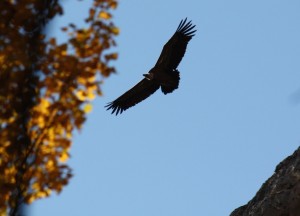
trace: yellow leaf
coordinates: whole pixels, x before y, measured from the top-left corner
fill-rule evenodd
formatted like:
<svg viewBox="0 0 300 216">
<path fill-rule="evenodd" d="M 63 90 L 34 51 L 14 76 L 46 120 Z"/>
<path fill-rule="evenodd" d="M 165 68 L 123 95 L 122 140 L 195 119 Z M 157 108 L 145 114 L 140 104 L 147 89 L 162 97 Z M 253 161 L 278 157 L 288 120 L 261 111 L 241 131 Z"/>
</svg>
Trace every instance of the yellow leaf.
<svg viewBox="0 0 300 216">
<path fill-rule="evenodd" d="M 92 111 L 92 104 L 88 103 L 90 104 L 85 104 L 83 109 L 85 113 L 88 113 Z"/>
<path fill-rule="evenodd" d="M 98 18 L 106 19 L 110 19 L 112 17 L 111 14 L 108 13 L 104 11 L 101 11 L 98 16 Z"/>
<path fill-rule="evenodd" d="M 94 82 L 96 78 L 96 76 L 94 75 L 86 79 L 88 82 Z"/>
<path fill-rule="evenodd" d="M 6 216 L 7 214 L 7 208 L 3 206 L 2 208 L 1 206 L 0 212 L 0 216 Z"/>
<path fill-rule="evenodd" d="M 14 166 L 11 167 L 4 170 L 4 176 L 5 176 L 7 181 L 10 183 L 14 184 L 16 181 L 15 176 L 17 172 L 16 167 Z"/>
<path fill-rule="evenodd" d="M 50 102 L 46 99 L 42 98 L 38 108 L 39 108 L 39 110 L 40 112 L 45 114 L 48 113 L 48 107 L 50 106 Z"/>
<path fill-rule="evenodd" d="M 78 30 L 77 33 L 76 37 L 79 41 L 83 41 L 89 38 L 92 32 L 91 29 L 80 29 L 82 30 Z"/>
<path fill-rule="evenodd" d="M 119 28 L 115 27 L 114 26 L 111 30 L 113 34 L 118 35 L 120 32 Z"/>
<path fill-rule="evenodd" d="M 29 204 L 33 202 L 35 199 L 36 201 L 36 197 L 32 195 L 28 198 L 27 202 L 29 203 Z"/>
<path fill-rule="evenodd" d="M 56 134 L 54 128 L 52 127 L 51 126 L 48 130 L 48 139 L 50 140 L 54 140 Z"/>
<path fill-rule="evenodd" d="M 43 116 L 39 116 L 38 118 L 37 116 L 37 123 L 40 128 L 43 128 L 45 125 L 44 117 Z"/>
<path fill-rule="evenodd" d="M 70 139 L 72 138 L 72 133 L 71 132 L 67 132 L 66 135 L 67 138 Z"/>
<path fill-rule="evenodd" d="M 47 171 L 48 170 L 53 170 L 54 168 L 54 164 L 53 160 L 48 160 L 46 164 Z"/>
<path fill-rule="evenodd" d="M 40 184 L 38 182 L 34 182 L 32 185 L 32 189 L 36 191 L 39 191 L 40 189 Z"/>
<path fill-rule="evenodd" d="M 36 193 L 36 197 L 39 198 L 43 198 L 49 196 L 51 194 L 51 190 L 49 189 L 45 189 L 44 191 L 40 191 Z"/>
<path fill-rule="evenodd" d="M 5 60 L 5 56 L 4 55 L 0 55 L 0 63 L 2 64 Z"/>
<path fill-rule="evenodd" d="M 85 94 L 83 90 L 80 90 L 76 92 L 76 94 L 77 98 L 81 101 L 84 101 L 86 98 Z"/>
<path fill-rule="evenodd" d="M 87 97 L 89 100 L 93 100 L 96 96 L 94 92 L 95 91 L 90 91 L 87 93 Z"/>
<path fill-rule="evenodd" d="M 117 2 L 111 2 L 110 5 L 111 8 L 114 9 L 117 7 Z"/>
<path fill-rule="evenodd" d="M 9 123 L 13 123 L 15 121 L 16 117 L 17 116 L 11 116 L 8 120 L 7 122 Z"/>
<path fill-rule="evenodd" d="M 85 85 L 87 81 L 87 79 L 82 77 L 78 77 L 77 79 L 78 83 L 83 84 L 81 85 Z"/>
<path fill-rule="evenodd" d="M 91 84 L 93 85 L 89 85 L 87 88 L 87 91 L 90 92 L 95 92 L 93 91 L 97 90 L 97 84 Z"/>
<path fill-rule="evenodd" d="M 64 56 L 68 55 L 67 54 L 67 52 L 68 51 L 65 50 L 61 51 L 61 55 Z"/>
<path fill-rule="evenodd" d="M 63 152 L 62 153 L 59 158 L 60 162 L 62 162 L 62 163 L 67 161 L 69 158 L 69 154 L 65 151 Z"/>
</svg>

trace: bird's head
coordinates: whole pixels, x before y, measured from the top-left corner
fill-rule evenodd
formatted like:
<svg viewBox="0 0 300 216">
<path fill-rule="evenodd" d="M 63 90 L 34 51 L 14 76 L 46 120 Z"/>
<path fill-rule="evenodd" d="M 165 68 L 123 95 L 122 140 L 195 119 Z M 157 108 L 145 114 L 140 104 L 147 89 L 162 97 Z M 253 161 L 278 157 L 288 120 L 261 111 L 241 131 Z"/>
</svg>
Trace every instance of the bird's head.
<svg viewBox="0 0 300 216">
<path fill-rule="evenodd" d="M 151 80 L 153 79 L 153 74 L 151 73 L 147 73 L 149 74 L 143 74 L 143 75 L 146 79 Z"/>
</svg>

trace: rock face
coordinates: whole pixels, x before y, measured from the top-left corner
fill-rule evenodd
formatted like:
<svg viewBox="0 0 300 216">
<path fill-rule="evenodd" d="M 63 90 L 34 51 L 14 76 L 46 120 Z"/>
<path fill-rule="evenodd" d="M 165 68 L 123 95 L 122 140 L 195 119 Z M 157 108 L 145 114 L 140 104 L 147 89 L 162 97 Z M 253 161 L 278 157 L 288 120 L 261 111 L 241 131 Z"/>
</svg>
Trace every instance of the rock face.
<svg viewBox="0 0 300 216">
<path fill-rule="evenodd" d="M 300 216 L 300 146 L 292 155 L 288 157 L 279 164 L 276 168 L 275 172 L 262 186 L 253 199 L 248 202 L 247 204 L 236 209 L 229 216 Z"/>
</svg>

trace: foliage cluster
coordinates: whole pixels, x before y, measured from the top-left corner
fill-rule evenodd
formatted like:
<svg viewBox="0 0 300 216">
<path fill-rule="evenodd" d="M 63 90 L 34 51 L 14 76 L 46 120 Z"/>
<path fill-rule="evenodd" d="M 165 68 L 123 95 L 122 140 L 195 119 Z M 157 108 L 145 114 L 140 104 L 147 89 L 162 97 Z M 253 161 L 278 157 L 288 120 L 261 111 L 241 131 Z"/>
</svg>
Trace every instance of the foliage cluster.
<svg viewBox="0 0 300 216">
<path fill-rule="evenodd" d="M 103 79 L 116 71 L 110 62 L 117 59 L 117 54 L 108 50 L 115 45 L 115 37 L 120 32 L 112 21 L 112 10 L 117 7 L 117 0 L 94 0 L 85 21 L 87 25 L 83 28 L 78 27 L 73 23 L 61 29 L 68 35 L 68 40 L 64 43 L 58 44 L 55 38 L 46 39 L 44 34 L 47 30 L 47 23 L 57 15 L 63 15 L 63 9 L 58 0 L 0 0 L 0 7 L 0 144 L 0 215 L 6 215 L 7 211 L 13 216 L 23 202 L 30 203 L 39 198 L 50 196 L 52 191 L 60 192 L 72 176 L 71 168 L 66 164 L 71 146 L 74 129 L 80 129 L 85 121 L 87 113 L 91 111 L 91 102 L 97 95 L 101 95 L 100 85 Z"/>
</svg>

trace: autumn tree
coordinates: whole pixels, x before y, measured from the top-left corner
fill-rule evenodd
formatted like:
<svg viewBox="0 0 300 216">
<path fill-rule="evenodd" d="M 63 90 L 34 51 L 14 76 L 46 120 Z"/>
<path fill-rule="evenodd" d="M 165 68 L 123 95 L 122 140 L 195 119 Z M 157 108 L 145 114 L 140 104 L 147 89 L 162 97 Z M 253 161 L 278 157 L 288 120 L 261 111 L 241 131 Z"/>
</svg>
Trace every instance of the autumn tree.
<svg viewBox="0 0 300 216">
<path fill-rule="evenodd" d="M 17 215 L 21 205 L 25 203 L 30 203 L 37 199 L 49 196 L 54 191 L 59 193 L 68 182 L 72 175 L 71 168 L 66 164 L 72 142 L 72 135 L 75 129 L 80 129 L 86 119 L 86 115 L 91 109 L 91 102 L 97 95 L 101 95 L 100 85 L 103 79 L 115 71 L 110 62 L 117 58 L 117 54 L 110 51 L 111 46 L 115 46 L 115 37 L 119 31 L 112 21 L 111 11 L 117 7 L 117 0 L 94 0 L 85 19 L 86 24 L 84 28 L 78 27 L 73 23 L 61 29 L 70 37 L 65 43 L 59 44 L 55 38 L 46 39 L 44 33 L 48 23 L 56 16 L 63 14 L 63 9 L 58 0 L 0 0 L 0 7 L 0 215 Z"/>
</svg>

